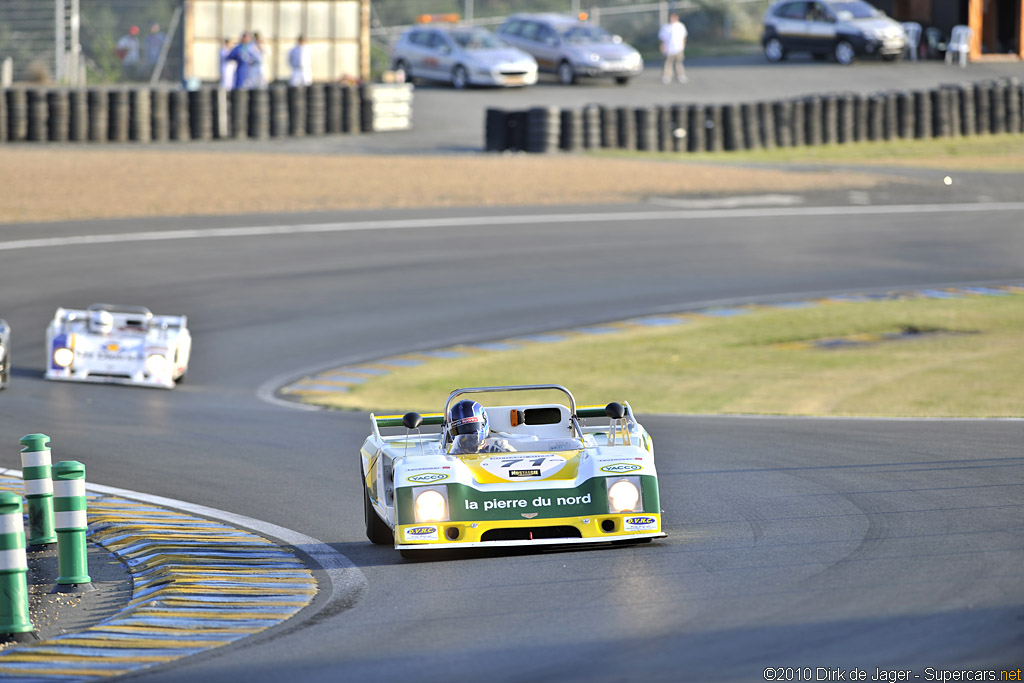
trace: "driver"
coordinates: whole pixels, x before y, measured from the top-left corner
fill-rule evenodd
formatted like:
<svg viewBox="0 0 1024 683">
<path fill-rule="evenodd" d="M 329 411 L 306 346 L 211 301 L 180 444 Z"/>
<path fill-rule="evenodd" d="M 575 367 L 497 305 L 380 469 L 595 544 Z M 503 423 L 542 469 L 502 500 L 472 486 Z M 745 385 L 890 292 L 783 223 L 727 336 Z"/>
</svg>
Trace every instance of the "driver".
<svg viewBox="0 0 1024 683">
<path fill-rule="evenodd" d="M 91 331 L 100 334 L 106 335 L 112 332 L 114 321 L 112 314 L 105 310 L 95 310 L 90 312 L 89 317 L 88 324 Z"/>
<path fill-rule="evenodd" d="M 449 428 L 453 443 L 450 453 L 458 455 L 463 454 L 502 452 L 515 452 L 515 448 L 506 439 L 492 437 L 486 412 L 479 402 L 466 399 L 456 403 L 451 407 Z M 500 432 L 492 432 L 500 435 Z"/>
</svg>

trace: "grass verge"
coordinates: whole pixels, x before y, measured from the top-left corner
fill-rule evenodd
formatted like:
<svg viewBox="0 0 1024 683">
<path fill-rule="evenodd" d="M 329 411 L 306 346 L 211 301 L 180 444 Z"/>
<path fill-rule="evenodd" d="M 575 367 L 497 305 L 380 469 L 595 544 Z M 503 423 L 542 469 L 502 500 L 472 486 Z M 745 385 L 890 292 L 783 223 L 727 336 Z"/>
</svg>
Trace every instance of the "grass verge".
<svg viewBox="0 0 1024 683">
<path fill-rule="evenodd" d="M 719 153 L 690 153 L 686 154 L 621 151 L 608 151 L 592 152 L 596 156 L 619 158 L 673 159 L 703 162 L 707 161 L 774 164 L 797 163 L 859 164 L 874 166 L 909 166 L 927 168 L 944 169 L 951 173 L 964 170 L 995 172 L 1024 172 L 1024 136 L 1006 134 L 965 138 L 953 138 L 900 140 L 783 148 L 768 150 L 747 150 Z"/>
<path fill-rule="evenodd" d="M 381 412 L 439 411 L 449 392 L 458 387 L 559 382 L 571 389 L 580 404 L 602 404 L 612 400 L 628 400 L 638 410 L 649 413 L 732 413 L 793 415 L 963 417 L 1024 416 L 1024 353 L 1024 291 L 1000 296 L 969 295 L 951 299 L 903 299 L 867 302 L 828 302 L 800 309 L 753 307 L 743 315 L 724 317 L 702 314 L 679 315 L 679 324 L 655 327 L 624 324 L 612 335 L 569 334 L 562 342 L 523 343 L 513 351 L 486 351 L 466 348 L 460 358 L 428 360 L 421 365 L 378 376 L 343 393 L 307 394 L 307 402 L 338 408 Z M 841 338 L 847 343 L 826 348 L 819 342 Z"/>
</svg>

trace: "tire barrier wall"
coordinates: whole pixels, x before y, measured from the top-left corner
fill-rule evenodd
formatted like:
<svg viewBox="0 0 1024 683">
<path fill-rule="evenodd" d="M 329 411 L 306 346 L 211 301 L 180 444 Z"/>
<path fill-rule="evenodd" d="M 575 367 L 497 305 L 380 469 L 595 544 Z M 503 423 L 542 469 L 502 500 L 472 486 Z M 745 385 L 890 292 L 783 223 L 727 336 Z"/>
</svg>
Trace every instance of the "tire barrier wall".
<svg viewBox="0 0 1024 683">
<path fill-rule="evenodd" d="M 140 88 L 126 89 L 0 88 L 0 142 L 153 142 L 226 139 L 264 139 L 292 136 L 317 136 L 411 129 L 413 90 L 411 84 L 374 84 L 362 86 L 316 84 L 305 87 L 274 85 L 265 90 L 222 90 L 209 88 L 192 91 Z M 526 137 L 527 126 L 524 120 L 522 143 L 517 149 L 526 149 L 529 136 L 535 153 L 563 148 L 573 149 L 586 145 L 585 126 L 590 119 L 575 112 L 570 117 L 571 137 L 563 141 L 560 136 L 560 125 L 546 126 L 549 112 L 534 116 L 535 132 Z M 502 134 L 500 144 L 507 144 L 510 136 Z"/>
<path fill-rule="evenodd" d="M 904 139 L 925 139 L 1007 133 L 1024 134 L 1024 86 L 1017 78 L 963 85 L 944 85 L 930 91 L 893 91 L 870 94 L 845 93 L 807 96 L 795 99 L 736 104 L 696 104 L 630 108 L 588 105 L 581 110 L 538 107 L 525 111 L 509 111 L 488 108 L 485 117 L 485 151 L 524 151 L 536 153 L 600 148 L 669 152 L 709 152 Z M 15 126 L 9 122 L 11 137 Z"/>
</svg>

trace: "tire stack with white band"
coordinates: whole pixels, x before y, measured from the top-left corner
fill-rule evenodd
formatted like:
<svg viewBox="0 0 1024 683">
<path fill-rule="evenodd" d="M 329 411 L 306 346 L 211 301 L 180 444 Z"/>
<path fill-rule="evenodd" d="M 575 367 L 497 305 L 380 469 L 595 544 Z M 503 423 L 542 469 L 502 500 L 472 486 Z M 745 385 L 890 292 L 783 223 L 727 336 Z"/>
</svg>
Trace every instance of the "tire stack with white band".
<svg viewBox="0 0 1024 683">
<path fill-rule="evenodd" d="M 29 547 L 43 546 L 56 542 L 57 538 L 54 532 L 52 503 L 53 493 L 51 477 L 51 454 L 48 445 L 50 438 L 43 434 L 30 434 L 19 440 L 22 446 L 21 455 L 25 493 L 28 506 L 29 521 L 27 543 Z"/>
<path fill-rule="evenodd" d="M 38 640 L 29 617 L 29 609 L 27 579 L 27 564 L 22 499 L 17 493 L 3 491 L 0 495 L 0 641 L 8 642 L 13 641 L 22 642 Z"/>
<path fill-rule="evenodd" d="M 58 546 L 58 578 L 55 592 L 66 593 L 93 590 L 87 564 L 87 502 L 85 488 L 85 465 L 76 461 L 62 461 L 53 466 L 53 505 Z"/>
</svg>

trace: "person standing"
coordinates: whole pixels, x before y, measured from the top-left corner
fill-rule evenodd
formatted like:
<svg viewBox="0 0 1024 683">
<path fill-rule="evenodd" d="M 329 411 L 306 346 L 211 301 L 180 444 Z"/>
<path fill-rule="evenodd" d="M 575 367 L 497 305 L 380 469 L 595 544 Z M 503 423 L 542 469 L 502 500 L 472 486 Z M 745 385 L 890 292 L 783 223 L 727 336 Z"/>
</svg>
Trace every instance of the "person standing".
<svg viewBox="0 0 1024 683">
<path fill-rule="evenodd" d="M 235 63 L 234 89 L 247 89 L 251 87 L 251 71 L 254 61 L 251 46 L 251 34 L 247 31 L 242 33 L 240 41 L 228 54 L 227 59 Z"/>
<path fill-rule="evenodd" d="M 150 28 L 150 32 L 145 41 L 146 60 L 149 65 L 156 64 L 159 60 L 165 39 L 165 34 L 161 32 L 159 23 L 153 23 Z"/>
<path fill-rule="evenodd" d="M 680 20 L 678 14 L 672 13 L 669 17 L 669 22 L 661 27 L 658 35 L 660 42 L 661 51 L 665 56 L 664 70 L 662 79 L 664 84 L 670 84 L 674 70 L 677 80 L 681 83 L 686 83 L 688 79 L 685 73 L 684 64 L 684 54 L 687 36 L 687 30 L 685 26 Z"/>
<path fill-rule="evenodd" d="M 230 59 L 232 48 L 230 38 L 225 38 L 220 51 L 220 72 L 221 76 L 220 83 L 220 87 L 225 90 L 233 90 L 235 83 L 235 74 L 237 66 L 236 62 Z"/>
<path fill-rule="evenodd" d="M 254 60 L 250 74 L 250 87 L 254 89 L 264 89 L 268 86 L 269 58 L 269 51 L 260 34 L 258 31 L 254 31 L 251 47 L 251 51 Z"/>
<path fill-rule="evenodd" d="M 115 53 L 121 62 L 123 75 L 130 80 L 136 78 L 140 60 L 140 55 L 139 26 L 131 26 L 126 34 L 119 39 L 115 47 Z"/>
<path fill-rule="evenodd" d="M 297 39 L 296 44 L 289 52 L 289 64 L 292 71 L 289 83 L 292 86 L 309 86 L 312 82 L 312 74 L 311 59 L 308 46 L 306 46 L 304 36 L 300 35 Z"/>
</svg>

